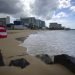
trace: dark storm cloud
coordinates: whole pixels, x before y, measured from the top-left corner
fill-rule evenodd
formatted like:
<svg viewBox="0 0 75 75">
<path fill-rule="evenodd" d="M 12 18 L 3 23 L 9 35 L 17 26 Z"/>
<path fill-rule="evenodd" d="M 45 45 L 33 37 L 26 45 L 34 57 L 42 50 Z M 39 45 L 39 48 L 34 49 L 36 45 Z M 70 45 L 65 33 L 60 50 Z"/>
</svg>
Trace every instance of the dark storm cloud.
<svg viewBox="0 0 75 75">
<path fill-rule="evenodd" d="M 19 13 L 23 11 L 23 10 L 22 6 L 23 8 L 21 1 L 19 0 L 0 0 L 0 13 L 9 14 L 14 14 Z"/>
<path fill-rule="evenodd" d="M 32 6 L 31 4 L 32 13 L 39 17 L 47 19 L 49 19 L 53 16 L 52 15 L 56 9 L 58 5 L 58 1 L 56 0 L 35 0 L 34 4 Z"/>
<path fill-rule="evenodd" d="M 0 13 L 2 14 L 6 14 L 11 15 L 15 17 L 19 17 L 32 15 L 33 17 L 33 15 L 38 18 L 39 17 L 45 19 L 50 19 L 52 16 L 57 7 L 58 3 L 57 4 L 57 0 L 34 0 L 36 1 L 32 0 L 33 3 L 31 4 L 30 5 L 30 11 L 27 6 L 26 8 L 27 3 L 28 5 L 27 1 L 31 1 L 31 0 L 0 0 Z M 26 5 L 25 6 L 25 4 L 26 4 Z"/>
</svg>

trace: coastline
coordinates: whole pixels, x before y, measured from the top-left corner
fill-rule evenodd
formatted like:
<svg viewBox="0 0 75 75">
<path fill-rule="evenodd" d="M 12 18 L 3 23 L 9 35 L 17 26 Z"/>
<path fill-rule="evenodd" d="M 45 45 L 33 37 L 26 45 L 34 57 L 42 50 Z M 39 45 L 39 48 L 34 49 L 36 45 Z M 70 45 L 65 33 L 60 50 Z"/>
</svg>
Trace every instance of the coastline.
<svg viewBox="0 0 75 75">
<path fill-rule="evenodd" d="M 3 67 L 0 67 L 0 74 L 3 75 L 9 74 L 10 75 L 10 74 L 13 75 L 75 75 L 73 74 L 63 66 L 59 65 L 60 64 L 51 65 L 47 65 L 40 60 L 35 57 L 32 56 L 27 54 L 27 50 L 24 46 L 24 48 L 20 46 L 17 46 L 22 43 L 24 39 L 25 40 L 30 34 L 37 32 L 37 30 L 9 30 L 7 31 L 8 33 L 8 37 L 5 39 L 0 39 L 0 48 L 3 55 L 4 61 L 7 66 Z M 13 67 L 9 67 L 8 65 L 10 61 L 10 60 L 14 59 L 18 59 L 16 58 L 25 58 L 30 64 L 30 65 L 23 69 L 23 70 L 19 68 Z M 22 41 L 17 41 L 16 38 L 21 38 L 23 39 L 19 39 Z"/>
</svg>

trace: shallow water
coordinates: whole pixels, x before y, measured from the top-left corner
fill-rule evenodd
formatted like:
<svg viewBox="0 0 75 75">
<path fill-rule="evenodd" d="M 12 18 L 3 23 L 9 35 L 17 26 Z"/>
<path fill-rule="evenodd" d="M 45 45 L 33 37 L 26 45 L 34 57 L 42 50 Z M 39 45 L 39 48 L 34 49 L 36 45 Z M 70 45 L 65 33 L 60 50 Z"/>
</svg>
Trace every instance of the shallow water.
<svg viewBox="0 0 75 75">
<path fill-rule="evenodd" d="M 75 30 L 68 30 L 70 31 L 62 30 L 57 30 L 53 31 L 39 31 L 39 32 L 35 34 L 31 34 L 24 42 L 25 43 L 20 44 L 22 45 L 20 46 L 27 47 L 27 52 L 32 55 L 43 54 L 55 55 L 60 54 L 67 54 L 75 57 Z"/>
</svg>

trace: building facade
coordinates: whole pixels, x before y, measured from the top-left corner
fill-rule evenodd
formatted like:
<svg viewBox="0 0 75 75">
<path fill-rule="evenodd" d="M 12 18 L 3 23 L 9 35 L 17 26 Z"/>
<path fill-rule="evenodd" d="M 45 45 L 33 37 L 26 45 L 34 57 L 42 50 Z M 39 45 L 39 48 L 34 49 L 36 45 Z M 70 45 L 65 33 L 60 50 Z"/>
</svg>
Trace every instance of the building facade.
<svg viewBox="0 0 75 75">
<path fill-rule="evenodd" d="M 10 23 L 10 17 L 6 16 L 8 17 L 2 18 L 0 18 L 0 25 L 6 26 L 6 25 Z"/>
<path fill-rule="evenodd" d="M 25 18 L 21 18 L 21 21 L 23 25 L 28 26 L 31 24 L 36 25 L 36 19 L 33 17 L 27 17 Z"/>
<path fill-rule="evenodd" d="M 37 24 L 38 28 L 42 28 L 45 27 L 45 21 L 44 21 L 37 19 L 36 22 L 36 26 Z"/>
<path fill-rule="evenodd" d="M 50 23 L 49 28 L 54 30 L 61 29 L 62 29 L 62 25 L 57 23 Z"/>
<path fill-rule="evenodd" d="M 14 22 L 14 29 L 24 29 L 24 26 L 21 21 L 17 20 L 15 21 Z"/>
<path fill-rule="evenodd" d="M 38 29 L 36 28 L 41 28 L 45 26 L 45 21 L 39 20 L 41 19 L 37 19 L 34 17 L 28 17 L 24 18 L 21 18 L 21 21 L 23 25 L 28 27 Z"/>
<path fill-rule="evenodd" d="M 14 21 L 14 25 L 22 25 L 22 22 L 20 21 Z"/>
<path fill-rule="evenodd" d="M 41 27 L 45 27 L 45 21 L 41 21 Z"/>
</svg>

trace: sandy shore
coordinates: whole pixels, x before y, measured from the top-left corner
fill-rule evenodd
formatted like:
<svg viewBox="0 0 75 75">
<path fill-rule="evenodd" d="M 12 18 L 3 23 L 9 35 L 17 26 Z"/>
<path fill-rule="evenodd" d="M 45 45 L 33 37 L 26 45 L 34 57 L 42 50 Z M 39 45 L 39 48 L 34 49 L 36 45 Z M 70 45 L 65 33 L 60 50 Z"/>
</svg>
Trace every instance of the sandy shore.
<svg viewBox="0 0 75 75">
<path fill-rule="evenodd" d="M 47 65 L 40 60 L 35 57 L 28 55 L 26 51 L 26 48 L 24 48 L 18 45 L 22 43 L 21 42 L 16 40 L 16 38 L 22 37 L 26 37 L 32 33 L 34 33 L 37 31 L 33 30 L 9 30 L 8 33 L 8 38 L 4 39 L 0 39 L 0 48 L 3 55 L 4 61 L 6 66 L 4 67 L 0 67 L 0 74 L 3 75 L 75 75 L 75 74 L 74 74 L 67 69 L 63 66 L 58 64 L 52 65 Z M 10 61 L 13 59 L 17 59 L 18 58 L 25 58 L 30 64 L 30 65 L 23 69 L 15 67 L 10 67 L 8 66 Z M 23 39 L 24 41 L 24 38 Z"/>
</svg>

